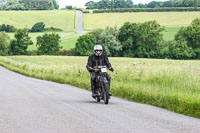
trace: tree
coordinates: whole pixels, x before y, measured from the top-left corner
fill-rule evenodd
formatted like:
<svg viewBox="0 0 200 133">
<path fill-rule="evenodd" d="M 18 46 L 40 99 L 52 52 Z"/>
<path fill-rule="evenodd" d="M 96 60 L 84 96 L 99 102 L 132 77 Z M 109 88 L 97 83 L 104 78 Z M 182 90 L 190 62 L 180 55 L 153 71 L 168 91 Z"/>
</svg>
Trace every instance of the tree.
<svg viewBox="0 0 200 133">
<path fill-rule="evenodd" d="M 56 0 L 52 0 L 53 4 L 55 9 L 59 9 L 59 5 L 57 1 Z"/>
<path fill-rule="evenodd" d="M 45 24 L 43 22 L 39 22 L 35 24 L 34 25 L 31 29 L 30 32 L 43 32 L 45 29 Z"/>
<path fill-rule="evenodd" d="M 24 10 L 25 9 L 24 5 L 19 2 L 20 1 L 14 0 L 8 0 L 8 2 L 4 5 L 3 9 L 8 10 Z"/>
<path fill-rule="evenodd" d="M 87 10 L 88 9 L 94 9 L 94 3 L 96 2 L 92 1 L 87 2 L 85 5 Z"/>
<path fill-rule="evenodd" d="M 124 8 L 133 8 L 133 4 L 132 0 L 126 0 L 126 7 Z"/>
<path fill-rule="evenodd" d="M 194 8 L 197 9 L 198 5 L 198 0 L 194 0 Z"/>
<path fill-rule="evenodd" d="M 153 1 L 149 3 L 148 2 L 147 7 L 152 8 L 160 7 L 160 3 L 155 1 Z"/>
<path fill-rule="evenodd" d="M 9 41 L 10 39 L 8 35 L 2 32 L 0 32 L 0 55 L 3 56 L 8 55 L 9 49 Z"/>
<path fill-rule="evenodd" d="M 101 29 L 96 29 L 89 33 L 90 34 L 91 34 L 95 36 L 97 43 L 99 41 L 101 37 L 100 38 L 101 33 L 105 30 Z"/>
<path fill-rule="evenodd" d="M 119 30 L 119 34 L 118 37 L 122 45 L 122 51 L 121 56 L 126 57 L 133 57 L 135 56 L 136 44 L 137 32 L 136 34 L 138 27 L 139 26 L 135 23 L 126 22 Z"/>
<path fill-rule="evenodd" d="M 120 42 L 117 37 L 118 35 L 118 30 L 115 28 L 107 27 L 100 35 L 100 40 L 99 38 L 98 44 L 101 44 L 103 46 L 105 53 L 109 56 L 119 56 L 119 54 L 121 51 L 122 50 L 122 46 Z"/>
<path fill-rule="evenodd" d="M 175 37 L 175 40 L 182 40 L 182 39 L 186 41 L 188 46 L 193 48 L 194 49 L 200 48 L 200 18 L 195 19 L 193 20 L 191 25 L 187 27 L 183 28 L 181 28 L 178 32 Z"/>
<path fill-rule="evenodd" d="M 51 33 L 53 34 L 45 34 L 42 36 L 38 36 L 37 39 L 37 44 L 36 44 L 38 48 L 38 53 L 44 55 L 57 55 L 62 47 L 58 44 L 60 44 L 60 38 L 59 34 Z"/>
<path fill-rule="evenodd" d="M 123 51 L 121 56 L 132 57 L 149 58 L 153 58 L 157 57 L 158 53 L 159 44 L 163 39 L 162 35 L 162 31 L 165 29 L 159 25 L 156 21 L 148 21 L 150 22 L 141 23 L 139 24 L 127 22 L 120 28 L 118 37 L 122 44 Z"/>
<path fill-rule="evenodd" d="M 75 45 L 75 52 L 79 55 L 84 56 L 88 56 L 92 54 L 93 53 L 93 49 L 97 42 L 96 43 L 96 39 L 94 35 L 90 34 L 85 34 L 87 35 L 83 35 L 79 37 L 76 44 Z"/>
<path fill-rule="evenodd" d="M 67 4 L 65 8 L 69 10 L 72 10 L 73 7 L 70 5 L 68 6 Z"/>
<path fill-rule="evenodd" d="M 27 50 L 28 46 L 33 44 L 33 43 L 28 35 L 28 31 L 25 29 L 18 29 L 15 34 L 14 37 L 15 35 L 15 39 L 11 40 L 10 45 L 12 54 L 17 55 L 26 55 L 28 53 Z"/>
<path fill-rule="evenodd" d="M 136 33 L 137 37 L 136 43 L 137 47 L 135 53 L 136 53 L 136 57 L 145 58 L 155 58 L 157 55 L 158 51 L 158 47 L 160 43 L 163 39 L 163 37 L 162 32 L 164 31 L 164 27 L 160 26 L 157 22 L 158 21 L 147 21 L 149 22 L 145 22 L 141 24 L 140 23 L 138 29 Z"/>
</svg>

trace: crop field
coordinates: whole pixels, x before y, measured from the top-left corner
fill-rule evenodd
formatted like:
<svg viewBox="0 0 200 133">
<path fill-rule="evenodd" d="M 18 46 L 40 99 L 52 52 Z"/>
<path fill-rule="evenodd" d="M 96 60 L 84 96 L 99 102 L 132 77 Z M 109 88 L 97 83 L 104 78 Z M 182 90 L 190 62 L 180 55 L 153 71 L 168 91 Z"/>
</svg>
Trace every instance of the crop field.
<svg viewBox="0 0 200 133">
<path fill-rule="evenodd" d="M 167 109 L 176 112 L 190 116 L 200 118 L 200 61 L 191 61 L 168 60 L 146 59 L 124 58 L 109 58 L 115 69 L 114 73 L 109 72 L 112 78 L 111 86 L 111 90 L 114 95 L 120 97 L 137 102 L 142 103 L 149 104 Z M 12 56 L 8 57 L 0 57 L 0 65 L 12 70 L 29 76 L 61 83 L 69 84 L 73 85 L 90 90 L 90 76 L 85 67 L 87 62 L 87 57 L 80 57 L 46 56 L 29 56 L 31 57 L 23 56 Z"/>
<path fill-rule="evenodd" d="M 98 28 L 104 28 L 107 26 L 115 27 L 113 26 L 121 27 L 124 23 L 125 22 L 136 22 L 136 23 L 149 21 L 152 20 L 157 20 L 157 22 L 163 26 L 170 27 L 175 27 L 186 26 L 190 24 L 191 24 L 192 20 L 200 17 L 200 12 L 140 12 L 138 13 L 109 13 L 91 14 L 84 14 L 84 27 L 86 30 L 90 30 Z"/>
<path fill-rule="evenodd" d="M 73 31 L 75 28 L 75 11 L 59 11 L 54 10 L 50 11 L 1 11 L 0 14 L 0 24 L 9 24 L 14 26 L 17 28 L 31 28 L 35 23 L 40 22 L 44 22 L 46 25 L 46 27 L 54 27 L 63 29 L 65 31 Z"/>
</svg>

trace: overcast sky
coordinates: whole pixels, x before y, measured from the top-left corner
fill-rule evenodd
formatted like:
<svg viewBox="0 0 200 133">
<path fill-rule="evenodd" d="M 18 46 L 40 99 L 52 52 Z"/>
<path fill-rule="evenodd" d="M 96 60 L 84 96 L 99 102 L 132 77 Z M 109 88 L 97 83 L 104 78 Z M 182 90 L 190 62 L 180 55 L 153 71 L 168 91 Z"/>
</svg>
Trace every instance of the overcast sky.
<svg viewBox="0 0 200 133">
<path fill-rule="evenodd" d="M 65 5 L 70 5 L 78 7 L 84 7 L 85 3 L 86 3 L 91 0 L 57 0 L 60 6 L 60 8 L 67 6 Z M 152 1 L 154 1 L 152 0 L 133 0 L 134 5 L 135 4 L 144 3 L 148 3 Z M 155 1 L 168 1 L 166 0 L 154 0 Z M 99 1 L 101 0 L 99 0 L 92 0 L 96 2 Z"/>
</svg>

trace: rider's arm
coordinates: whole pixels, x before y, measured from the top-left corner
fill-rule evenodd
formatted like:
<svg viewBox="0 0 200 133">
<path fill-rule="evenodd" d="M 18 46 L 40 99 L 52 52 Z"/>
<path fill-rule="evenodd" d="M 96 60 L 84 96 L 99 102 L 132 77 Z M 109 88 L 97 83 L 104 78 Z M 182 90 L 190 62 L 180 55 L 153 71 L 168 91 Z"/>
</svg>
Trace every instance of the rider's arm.
<svg viewBox="0 0 200 133">
<path fill-rule="evenodd" d="M 104 55 L 105 57 L 105 62 L 108 69 L 111 69 L 112 67 L 112 65 L 111 65 L 107 56 L 108 55 Z"/>
<path fill-rule="evenodd" d="M 90 72 L 94 71 L 94 69 L 92 67 L 92 57 L 90 55 L 88 58 L 88 62 L 86 66 L 87 70 Z"/>
</svg>

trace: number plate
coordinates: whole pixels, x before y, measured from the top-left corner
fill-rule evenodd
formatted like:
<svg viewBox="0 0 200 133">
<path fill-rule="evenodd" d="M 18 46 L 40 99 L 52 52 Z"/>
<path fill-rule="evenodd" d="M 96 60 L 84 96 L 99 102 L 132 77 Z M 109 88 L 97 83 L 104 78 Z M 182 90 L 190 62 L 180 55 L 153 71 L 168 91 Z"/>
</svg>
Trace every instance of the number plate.
<svg viewBox="0 0 200 133">
<path fill-rule="evenodd" d="M 101 68 L 101 72 L 107 72 L 107 69 L 105 68 Z"/>
</svg>

